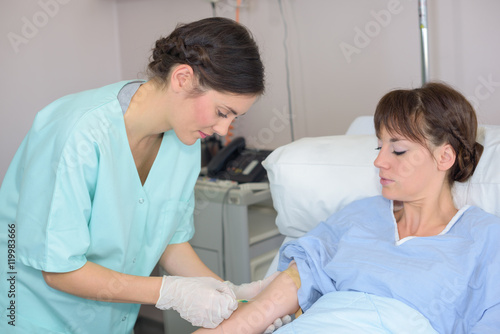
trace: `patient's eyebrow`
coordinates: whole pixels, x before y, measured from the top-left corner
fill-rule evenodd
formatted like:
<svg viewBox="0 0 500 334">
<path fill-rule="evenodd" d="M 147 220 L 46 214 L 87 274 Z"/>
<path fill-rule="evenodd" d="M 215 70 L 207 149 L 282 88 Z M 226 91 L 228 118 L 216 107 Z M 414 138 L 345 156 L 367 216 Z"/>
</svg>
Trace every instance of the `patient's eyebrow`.
<svg viewBox="0 0 500 334">
<path fill-rule="evenodd" d="M 389 142 L 394 143 L 405 140 L 406 139 L 395 138 L 391 138 L 390 137 Z M 382 139 L 377 137 L 378 140 L 382 141 Z"/>
</svg>

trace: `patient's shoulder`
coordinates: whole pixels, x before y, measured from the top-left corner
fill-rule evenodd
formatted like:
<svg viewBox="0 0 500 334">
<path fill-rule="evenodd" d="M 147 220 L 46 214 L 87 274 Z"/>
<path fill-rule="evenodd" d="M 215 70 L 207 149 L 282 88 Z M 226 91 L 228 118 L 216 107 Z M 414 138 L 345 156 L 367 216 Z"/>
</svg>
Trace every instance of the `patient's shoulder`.
<svg viewBox="0 0 500 334">
<path fill-rule="evenodd" d="M 487 212 L 476 206 L 470 206 L 462 215 L 458 221 L 453 226 L 448 233 L 460 238 L 467 240 L 470 244 L 470 246 L 480 250 L 486 248 L 490 248 L 495 249 L 495 253 L 500 253 L 500 249 L 498 246 L 498 240 L 500 240 L 500 217 Z"/>
<path fill-rule="evenodd" d="M 375 221 L 386 219 L 391 212 L 391 201 L 388 200 L 381 196 L 375 196 L 358 199 L 353 201 L 337 212 L 331 215 L 327 222 L 337 222 L 335 223 L 343 222 L 351 225 L 357 222 Z"/>
<path fill-rule="evenodd" d="M 464 212 L 461 218 L 464 224 L 468 226 L 483 227 L 490 226 L 493 228 L 500 228 L 500 217 L 493 214 L 487 212 L 480 208 L 476 206 L 469 206 Z"/>
<path fill-rule="evenodd" d="M 391 208 L 391 201 L 379 195 L 380 196 L 374 196 L 358 199 L 345 206 L 344 211 L 348 213 L 354 213 L 359 214 L 357 213 L 367 214 L 371 212 L 375 212 L 382 211 L 384 212 Z"/>
</svg>

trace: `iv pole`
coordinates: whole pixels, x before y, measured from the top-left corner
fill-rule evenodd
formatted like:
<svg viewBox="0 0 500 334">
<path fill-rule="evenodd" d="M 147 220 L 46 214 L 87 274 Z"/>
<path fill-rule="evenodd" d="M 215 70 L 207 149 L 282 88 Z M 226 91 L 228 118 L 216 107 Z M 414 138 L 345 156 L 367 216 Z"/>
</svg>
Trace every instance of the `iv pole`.
<svg viewBox="0 0 500 334">
<path fill-rule="evenodd" d="M 421 38 L 421 49 L 422 55 L 421 53 L 422 71 L 422 85 L 428 82 L 429 76 L 429 69 L 428 38 L 427 15 L 427 0 L 418 0 L 419 14 L 419 19 Z"/>
</svg>

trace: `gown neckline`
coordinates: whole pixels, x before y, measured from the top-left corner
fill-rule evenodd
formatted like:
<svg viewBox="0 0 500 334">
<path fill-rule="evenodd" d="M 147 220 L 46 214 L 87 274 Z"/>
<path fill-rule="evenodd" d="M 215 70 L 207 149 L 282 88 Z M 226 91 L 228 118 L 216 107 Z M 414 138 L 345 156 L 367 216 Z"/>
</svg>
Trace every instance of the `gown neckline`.
<svg viewBox="0 0 500 334">
<path fill-rule="evenodd" d="M 434 237 L 443 235 L 447 234 L 450 230 L 460 218 L 467 209 L 470 208 L 470 205 L 466 205 L 459 209 L 457 212 L 448 223 L 444 229 L 438 234 L 433 236 L 408 236 L 404 238 L 400 239 L 396 221 L 393 210 L 394 210 L 394 203 L 391 199 L 390 206 L 390 212 L 394 228 L 394 235 L 395 245 L 398 246 L 412 239 L 417 238 L 421 238 Z"/>
</svg>

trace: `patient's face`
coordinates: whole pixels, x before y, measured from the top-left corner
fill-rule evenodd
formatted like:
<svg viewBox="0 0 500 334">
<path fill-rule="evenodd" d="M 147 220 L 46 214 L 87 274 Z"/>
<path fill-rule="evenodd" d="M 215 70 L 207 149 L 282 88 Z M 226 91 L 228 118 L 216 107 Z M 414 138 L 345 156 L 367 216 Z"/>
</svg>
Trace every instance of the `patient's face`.
<svg viewBox="0 0 500 334">
<path fill-rule="evenodd" d="M 390 134 L 383 128 L 380 133 L 380 137 L 378 143 L 379 154 L 373 164 L 379 169 L 380 182 L 383 186 L 382 191 L 382 195 L 389 199 L 403 201 L 417 201 L 432 198 L 435 194 L 439 192 L 439 188 L 442 184 L 442 176 L 439 172 L 436 161 L 431 153 L 425 146 L 397 135 Z"/>
</svg>

